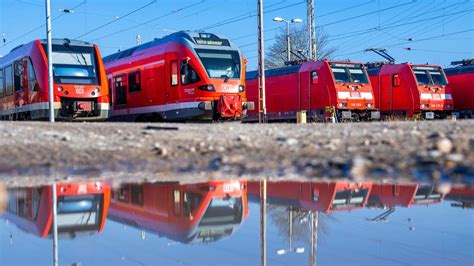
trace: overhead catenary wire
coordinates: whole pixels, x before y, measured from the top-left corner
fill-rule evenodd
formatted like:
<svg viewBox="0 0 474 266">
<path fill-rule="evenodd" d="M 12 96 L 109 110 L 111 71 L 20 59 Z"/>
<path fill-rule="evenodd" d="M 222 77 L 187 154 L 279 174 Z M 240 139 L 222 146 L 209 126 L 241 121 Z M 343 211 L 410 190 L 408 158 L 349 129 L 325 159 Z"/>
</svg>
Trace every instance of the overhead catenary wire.
<svg viewBox="0 0 474 266">
<path fill-rule="evenodd" d="M 89 31 L 74 38 L 77 39 L 78 39 L 85 36 L 98 30 L 106 27 L 122 19 L 138 12 L 146 8 L 147 7 L 152 5 L 156 3 L 157 1 L 158 0 L 153 0 L 147 4 L 144 5 L 121 16 L 120 16 L 116 19 L 108 22 Z"/>
</svg>

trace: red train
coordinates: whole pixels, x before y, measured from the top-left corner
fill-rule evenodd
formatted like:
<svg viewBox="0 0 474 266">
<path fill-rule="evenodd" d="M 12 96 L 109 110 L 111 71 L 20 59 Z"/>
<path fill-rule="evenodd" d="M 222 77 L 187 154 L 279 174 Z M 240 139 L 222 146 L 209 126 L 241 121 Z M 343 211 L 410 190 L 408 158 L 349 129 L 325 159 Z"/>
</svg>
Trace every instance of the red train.
<svg viewBox="0 0 474 266">
<path fill-rule="evenodd" d="M 453 101 L 450 87 L 448 85 L 446 77 L 442 68 L 436 65 L 422 65 L 405 63 L 401 64 L 379 62 L 367 64 L 369 76 L 374 90 L 375 101 L 376 106 L 384 117 L 417 118 L 433 119 L 438 118 L 445 118 L 453 114 L 454 110 Z"/>
<path fill-rule="evenodd" d="M 366 182 L 359 184 L 352 183 L 345 181 L 321 182 L 267 182 L 267 201 L 272 204 L 295 207 L 307 211 L 314 211 L 331 212 L 337 210 L 349 210 L 363 208 L 367 202 L 372 188 L 372 182 Z M 260 197 L 260 182 L 249 182 L 249 194 L 254 198 Z"/>
<path fill-rule="evenodd" d="M 445 195 L 436 191 L 434 186 L 429 185 L 409 184 L 373 184 L 372 189 L 367 206 L 381 208 L 401 206 L 404 207 L 410 207 L 413 205 L 425 205 L 439 203 L 443 201 Z"/>
<path fill-rule="evenodd" d="M 74 237 L 80 234 L 98 232 L 102 232 L 106 221 L 110 200 L 110 186 L 103 182 L 86 182 L 82 183 L 57 184 L 57 208 L 58 234 Z M 53 214 L 52 211 L 52 186 L 45 186 L 38 188 L 18 188 L 8 190 L 8 200 L 7 209 L 3 217 L 13 223 L 19 228 L 42 238 L 44 238 L 51 234 Z"/>
<path fill-rule="evenodd" d="M 459 111 L 461 116 L 469 118 L 474 118 L 474 59 L 468 59 L 451 63 L 457 67 L 445 69 L 446 74 L 448 78 L 449 84 L 451 88 L 455 108 Z"/>
<path fill-rule="evenodd" d="M 98 46 L 85 42 L 66 39 L 53 39 L 52 44 L 52 49 L 54 84 L 54 106 L 56 119 L 61 120 L 87 121 L 104 120 L 108 117 L 109 105 L 109 99 L 107 81 L 104 68 Z M 45 40 L 36 40 L 15 48 L 8 54 L 0 58 L 0 119 L 5 120 L 38 120 L 47 119 L 49 114 L 48 77 L 48 66 Z"/>
<path fill-rule="evenodd" d="M 170 239 L 184 243 L 216 241 L 232 234 L 243 222 L 248 215 L 247 188 L 247 181 L 214 181 L 204 183 L 184 185 L 176 183 L 134 184 L 124 185 L 117 190 L 113 192 L 110 214 L 110 219 L 165 236 Z"/>
<path fill-rule="evenodd" d="M 324 121 L 329 116 L 327 109 L 335 110 L 337 117 L 341 120 L 364 120 L 379 119 L 379 113 L 375 108 L 372 88 L 363 63 L 325 61 L 305 62 L 299 65 L 290 66 L 266 71 L 266 100 L 268 120 L 295 120 L 297 111 L 306 110 L 310 120 L 317 121 Z M 258 71 L 247 72 L 247 95 L 250 102 L 254 102 L 258 107 Z M 258 119 L 258 111 L 249 112 L 248 121 L 254 121 Z"/>
<path fill-rule="evenodd" d="M 180 31 L 159 39 L 105 57 L 106 71 L 112 93 L 112 120 L 139 121 L 213 120 L 234 119 L 240 119 L 244 117 L 247 108 L 245 88 L 245 61 L 237 48 L 225 37 L 203 32 Z"/>
</svg>

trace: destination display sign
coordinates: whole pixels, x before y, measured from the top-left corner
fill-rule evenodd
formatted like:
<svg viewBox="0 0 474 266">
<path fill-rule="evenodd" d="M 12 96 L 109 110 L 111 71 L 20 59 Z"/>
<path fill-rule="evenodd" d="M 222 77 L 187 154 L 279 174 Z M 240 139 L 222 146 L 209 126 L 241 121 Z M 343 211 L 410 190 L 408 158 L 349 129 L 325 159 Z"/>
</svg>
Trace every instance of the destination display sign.
<svg viewBox="0 0 474 266">
<path fill-rule="evenodd" d="M 195 37 L 194 39 L 196 43 L 196 44 L 200 45 L 217 46 L 230 46 L 230 45 L 229 41 L 225 39 L 209 38 Z"/>
</svg>

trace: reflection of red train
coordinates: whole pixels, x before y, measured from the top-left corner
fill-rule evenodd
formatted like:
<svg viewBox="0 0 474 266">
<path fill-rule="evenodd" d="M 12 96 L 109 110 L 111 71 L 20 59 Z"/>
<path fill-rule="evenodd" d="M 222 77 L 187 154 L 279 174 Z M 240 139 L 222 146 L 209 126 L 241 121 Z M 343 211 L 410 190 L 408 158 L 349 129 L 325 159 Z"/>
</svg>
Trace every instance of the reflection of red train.
<svg viewBox="0 0 474 266">
<path fill-rule="evenodd" d="M 318 211 L 329 212 L 337 210 L 350 210 L 364 207 L 371 192 L 372 186 L 372 182 L 366 182 L 359 184 L 352 183 L 344 181 L 324 182 L 283 182 L 267 182 L 267 200 L 270 204 L 283 205 L 300 208 L 307 211 Z M 249 182 L 249 194 L 255 197 L 259 197 L 260 186 L 260 182 Z"/>
<path fill-rule="evenodd" d="M 415 115 L 420 115 L 427 119 L 441 118 L 450 115 L 453 111 L 453 102 L 451 90 L 447 85 L 448 84 L 443 70 L 440 66 L 432 65 L 399 64 L 379 63 L 367 64 L 370 78 L 374 90 L 375 102 L 376 106 L 383 115 L 406 117 L 412 118 Z"/>
<path fill-rule="evenodd" d="M 232 234 L 240 225 L 248 215 L 247 190 L 245 181 L 213 181 L 205 183 L 185 185 L 175 183 L 165 183 L 124 185 L 119 189 L 113 192 L 110 214 L 110 219 L 122 223 L 159 234 L 176 241 L 187 243 L 192 242 L 204 242 L 215 241 Z"/>
<path fill-rule="evenodd" d="M 103 120 L 108 117 L 109 103 L 108 89 L 104 66 L 97 46 L 84 42 L 66 39 L 62 40 L 56 39 L 52 43 L 52 47 L 55 118 L 65 120 Z M 49 106 L 48 85 L 48 67 L 46 51 L 46 42 L 42 40 L 37 40 L 13 49 L 10 53 L 0 58 L 0 118 L 4 120 L 28 120 L 47 119 Z"/>
<path fill-rule="evenodd" d="M 456 203 L 451 203 L 451 206 L 455 207 L 470 208 L 474 208 L 474 188 L 472 187 L 453 187 L 450 192 L 446 195 L 446 200 L 456 201 Z"/>
<path fill-rule="evenodd" d="M 405 207 L 410 207 L 413 205 L 425 205 L 442 202 L 445 194 L 437 192 L 434 186 L 429 185 L 407 184 L 401 184 L 397 185 L 391 184 L 373 184 L 367 207 L 379 207 L 379 208 L 400 206 Z"/>
<path fill-rule="evenodd" d="M 448 78 L 450 87 L 451 87 L 455 108 L 459 111 L 461 115 L 466 117 L 473 118 L 474 116 L 474 97 L 472 97 L 474 94 L 474 59 L 468 59 L 457 62 L 452 62 L 451 64 L 457 66 L 455 67 L 446 69 L 445 71 Z"/>
<path fill-rule="evenodd" d="M 311 120 L 325 120 L 328 115 L 325 108 L 335 108 L 337 115 L 341 119 L 367 120 L 379 117 L 379 113 L 375 108 L 372 87 L 366 73 L 364 65 L 359 63 L 345 62 L 318 61 L 314 62 L 306 62 L 300 65 L 291 66 L 266 71 L 266 100 L 268 120 L 296 120 L 296 113 L 301 110 L 306 110 Z M 247 91 L 249 100 L 256 103 L 256 110 L 258 110 L 258 71 L 247 72 Z M 256 120 L 258 116 L 258 111 L 249 112 L 249 120 Z"/>
<path fill-rule="evenodd" d="M 110 188 L 107 184 L 100 182 L 84 182 L 86 183 L 57 184 L 57 209 L 58 233 L 68 235 L 74 238 L 77 234 L 84 233 L 102 232 L 107 216 L 110 199 Z M 52 186 L 45 186 L 38 188 L 26 188 L 10 189 L 8 192 L 8 206 L 3 218 L 7 219 L 23 230 L 31 233 L 43 238 L 51 234 L 53 216 L 52 209 Z"/>
<path fill-rule="evenodd" d="M 112 114 L 114 120 L 142 121 L 234 119 L 243 117 L 247 106 L 245 94 L 245 61 L 239 51 L 227 38 L 209 33 L 182 31 L 105 57 L 106 68 L 112 95 L 113 110 Z"/>
</svg>

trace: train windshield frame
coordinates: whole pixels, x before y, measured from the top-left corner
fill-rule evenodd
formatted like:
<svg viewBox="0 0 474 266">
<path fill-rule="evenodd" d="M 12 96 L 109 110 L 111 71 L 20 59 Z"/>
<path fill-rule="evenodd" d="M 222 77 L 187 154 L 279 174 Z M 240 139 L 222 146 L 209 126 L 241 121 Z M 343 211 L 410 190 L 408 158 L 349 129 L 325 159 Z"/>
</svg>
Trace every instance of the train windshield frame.
<svg viewBox="0 0 474 266">
<path fill-rule="evenodd" d="M 358 64 L 331 63 L 330 65 L 331 71 L 334 77 L 336 83 L 350 83 L 369 84 L 369 79 L 367 74 L 362 65 Z"/>
<path fill-rule="evenodd" d="M 226 197 L 222 198 L 213 198 L 209 204 L 198 226 L 216 226 L 220 225 L 241 224 L 243 217 L 243 204 L 242 197 Z"/>
<path fill-rule="evenodd" d="M 52 46 L 53 75 L 55 84 L 66 84 L 89 85 L 99 85 L 99 79 L 96 58 L 96 53 L 94 47 L 90 46 L 59 45 L 58 45 L 56 44 Z M 47 50 L 46 45 L 44 45 L 45 52 Z"/>
<path fill-rule="evenodd" d="M 101 219 L 101 209 L 102 195 L 98 194 L 85 194 L 87 195 L 73 196 L 62 196 L 58 197 L 57 214 L 58 212 L 58 231 L 61 232 L 99 230 Z"/>
<path fill-rule="evenodd" d="M 232 79 L 240 79 L 241 73 L 241 64 L 240 55 L 237 50 L 227 50 L 205 49 L 196 49 L 196 53 L 197 53 L 209 77 L 209 78 Z"/>
<path fill-rule="evenodd" d="M 412 69 L 416 79 L 418 85 L 437 85 L 446 86 L 448 83 L 446 78 L 441 68 L 437 67 L 421 67 L 413 66 Z"/>
</svg>

